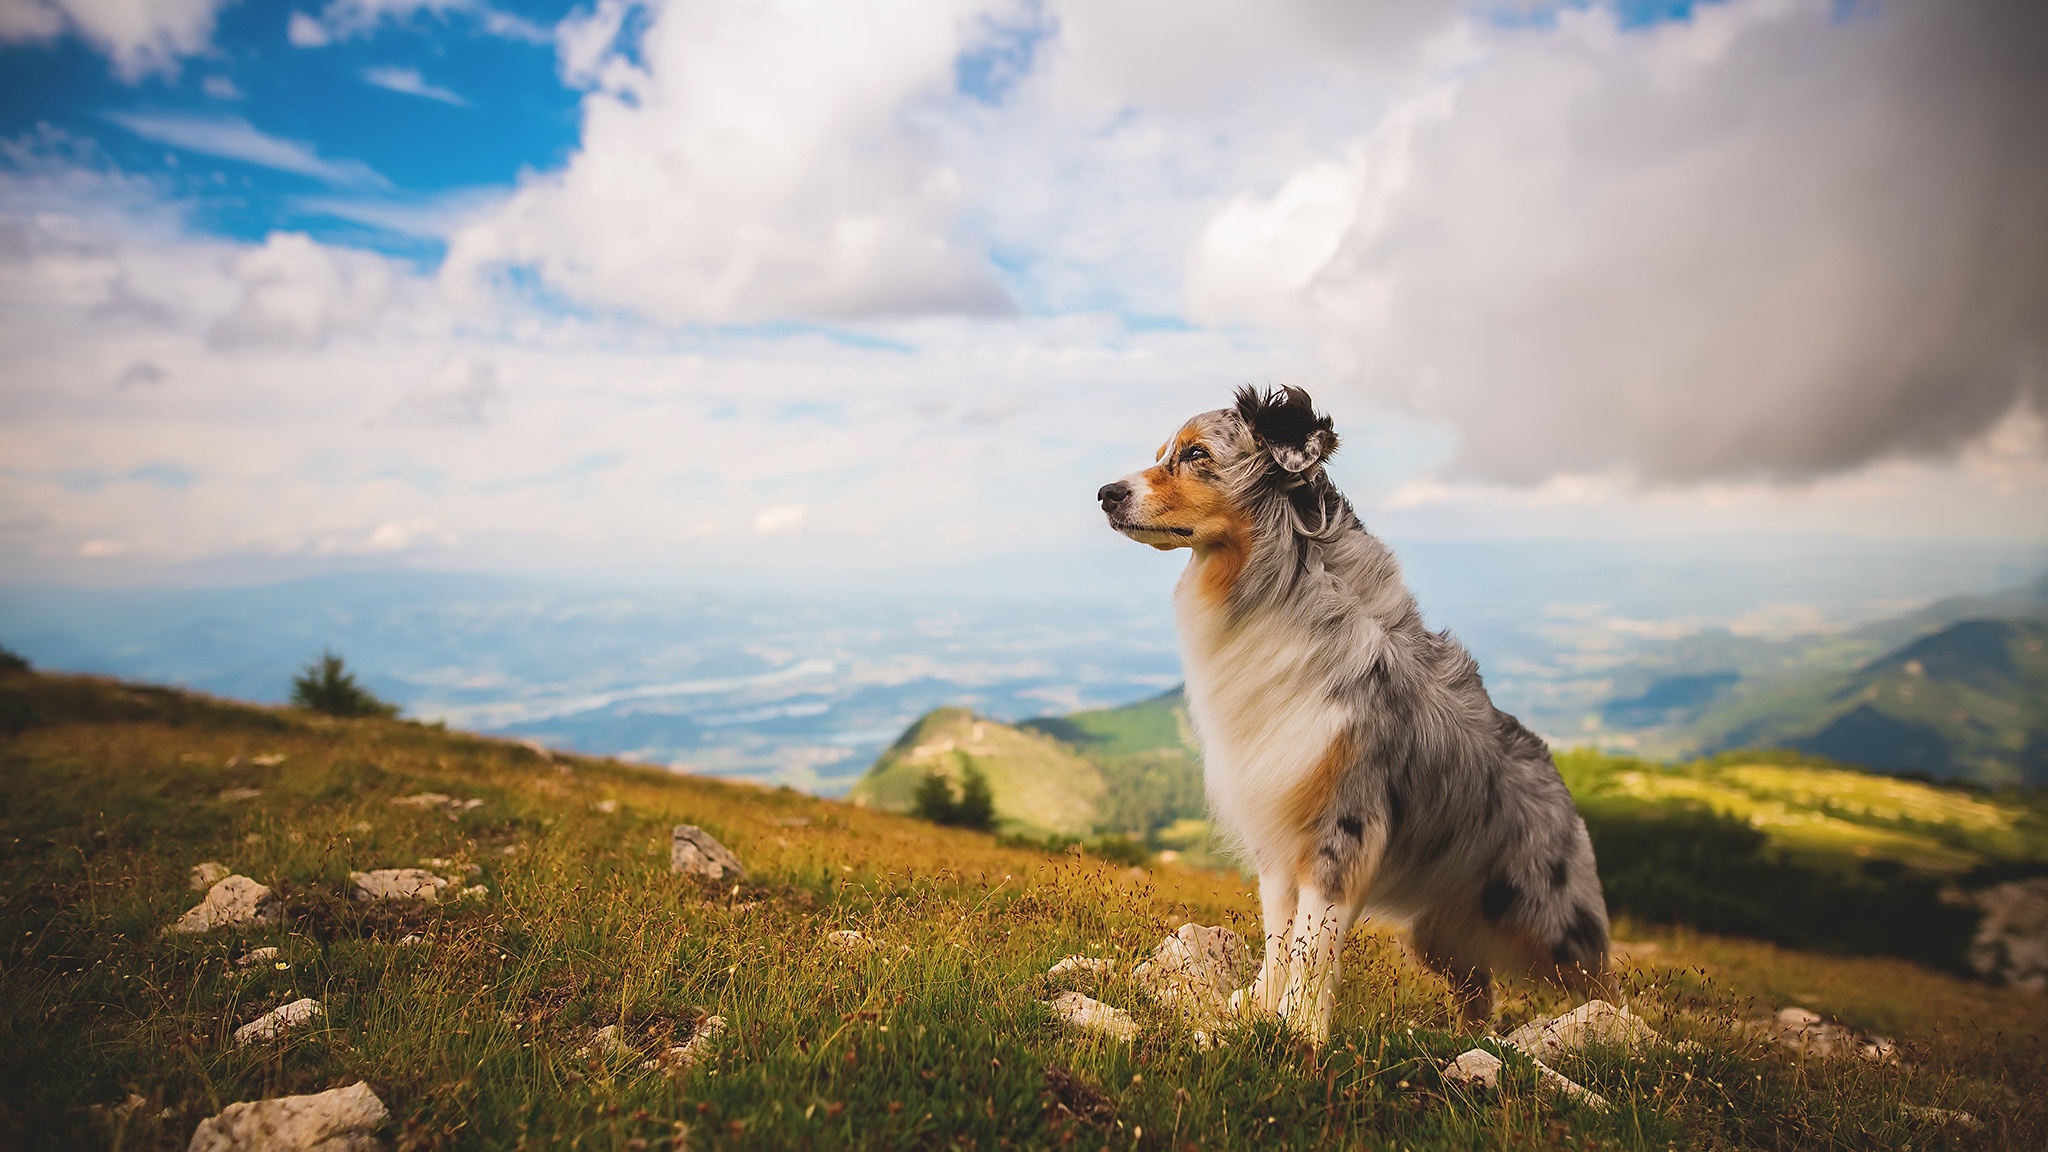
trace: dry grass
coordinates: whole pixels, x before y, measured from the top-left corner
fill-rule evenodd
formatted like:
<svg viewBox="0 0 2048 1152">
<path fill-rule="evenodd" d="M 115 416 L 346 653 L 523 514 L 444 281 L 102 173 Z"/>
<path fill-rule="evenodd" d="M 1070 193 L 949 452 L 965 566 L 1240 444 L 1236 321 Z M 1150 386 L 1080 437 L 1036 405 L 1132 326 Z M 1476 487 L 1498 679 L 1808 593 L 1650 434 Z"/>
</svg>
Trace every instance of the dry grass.
<svg viewBox="0 0 2048 1152">
<path fill-rule="evenodd" d="M 1605 1116 L 1544 1099 L 1527 1080 L 1496 1096 L 1472 1099 L 1439 1083 L 1435 1065 L 1473 1042 L 1453 1029 L 1442 986 L 1410 965 L 1387 935 L 1355 935 L 1333 1044 L 1317 1053 L 1264 1026 L 1199 1052 L 1186 1027 L 1144 1006 L 1122 965 L 1092 992 L 1136 1011 L 1146 1030 L 1127 1046 L 1064 1035 L 1043 1009 L 1049 964 L 1074 951 L 1134 961 L 1183 919 L 1251 928 L 1255 901 L 1236 875 L 1165 868 L 1148 872 L 1000 846 L 991 838 L 805 797 L 582 760 L 551 763 L 522 748 L 390 721 L 334 722 L 45 676 L 0 681 L 0 852 L 0 1145 L 182 1149 L 197 1122 L 229 1102 L 367 1080 L 391 1108 L 399 1147 L 764 1148 L 1594 1147 L 2037 1148 L 2048 1142 L 2043 1002 L 1898 963 L 1816 957 L 1727 940 L 1665 934 L 1650 961 L 1627 969 L 1633 1005 L 1669 1034 L 1701 1044 L 1633 1058 L 1598 1052 L 1566 1069 L 1619 1105 Z M 1727 1026 L 1793 1000 L 1900 1037 L 1911 1068 L 1798 1063 Z M 284 890 L 295 914 L 287 925 L 240 934 L 168 939 L 159 930 L 197 900 L 185 873 L 211 859 Z M 415 865 L 427 857 L 481 865 L 489 899 L 403 915 L 337 900 L 348 870 Z M 667 828 L 700 823 L 748 862 L 745 882 L 709 890 L 667 874 Z M 302 994 L 327 1004 L 323 1023 L 273 1047 L 236 1049 L 232 1028 Z M 640 1065 L 714 1013 L 729 1022 L 710 1059 L 675 1081 Z M 1503 1027 L 1562 1004 L 1548 989 L 1514 987 L 1502 1006 Z M 1985 1121 L 1974 1131 L 1907 1116 L 1902 1103 L 1967 1108 Z M 457 815 L 389 803 L 424 790 L 484 801 Z M 583 1052 L 603 1025 L 617 1025 L 632 1052 Z M 270 944 L 289 967 L 236 965 L 246 948 Z M 857 929 L 873 946 L 836 947 L 825 936 Z M 253 799 L 220 800 L 229 787 L 259 788 Z"/>
</svg>

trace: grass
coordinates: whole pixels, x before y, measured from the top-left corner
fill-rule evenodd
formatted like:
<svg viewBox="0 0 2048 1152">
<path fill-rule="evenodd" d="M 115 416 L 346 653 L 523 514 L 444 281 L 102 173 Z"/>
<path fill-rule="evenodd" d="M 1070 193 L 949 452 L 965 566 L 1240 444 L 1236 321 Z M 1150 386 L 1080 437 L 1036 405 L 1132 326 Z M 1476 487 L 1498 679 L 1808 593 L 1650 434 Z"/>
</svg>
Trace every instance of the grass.
<svg viewBox="0 0 2048 1152">
<path fill-rule="evenodd" d="M 1672 767 L 1576 749 L 1559 754 L 1558 764 L 1582 809 L 1696 805 L 1745 822 L 1764 834 L 1776 849 L 1815 865 L 1852 869 L 1864 860 L 1891 860 L 1932 874 L 1953 874 L 1992 864 L 2048 860 L 2048 802 L 2041 793 L 2012 789 L 1997 792 L 1876 775 L 1789 753 L 1733 753 Z"/>
<path fill-rule="evenodd" d="M 524 748 L 393 720 L 329 720 L 96 681 L 15 675 L 0 686 L 0 1111 L 0 1145 L 24 1148 L 183 1148 L 198 1121 L 230 1102 L 367 1080 L 392 1110 L 398 1148 L 1407 1148 L 2006 1148 L 2048 1143 L 2048 1008 L 2041 999 L 1966 982 L 1898 961 L 1829 958 L 1680 932 L 1649 933 L 1656 953 L 1624 969 L 1631 1004 L 1671 1037 L 1699 1042 L 1634 1058 L 1596 1051 L 1564 1069 L 1618 1105 L 1601 1115 L 1540 1096 L 1525 1069 L 1502 1094 L 1471 1097 L 1439 1081 L 1436 1066 L 1477 1039 L 1456 1030 L 1443 987 L 1378 931 L 1353 935 L 1332 1044 L 1317 1052 L 1264 1025 L 1203 1052 L 1184 1026 L 1145 1007 L 1122 967 L 1093 993 L 1136 1012 L 1146 1029 L 1131 1045 L 1074 1038 L 1047 1016 L 1048 965 L 1069 952 L 1136 959 L 1184 919 L 1254 931 L 1255 898 L 1234 873 L 1116 867 L 1078 852 L 1053 856 L 851 805 L 578 758 L 550 761 Z M 1790 1000 L 1899 1037 L 1909 1067 L 1800 1063 L 1728 1028 Z M 174 940 L 160 929 L 197 900 L 185 872 L 201 860 L 214 860 L 280 889 L 294 915 L 286 925 Z M 340 898 L 348 870 L 413 865 L 428 857 L 480 865 L 489 898 L 404 912 Z M 667 830 L 683 820 L 706 827 L 749 866 L 740 884 L 707 889 L 667 874 Z M 302 994 L 325 1002 L 325 1021 L 275 1046 L 236 1049 L 232 1028 Z M 730 1022 L 713 1059 L 676 1082 L 639 1064 L 708 1013 Z M 1496 1025 L 1504 1028 L 1565 1005 L 1546 987 L 1510 985 Z M 616 1023 L 639 1050 L 617 1058 L 579 1053 L 595 1027 Z M 1978 1131 L 1912 1118 L 1903 1103 L 1968 1109 L 1985 1122 Z M 484 801 L 456 814 L 389 803 L 424 790 Z M 257 945 L 277 945 L 284 968 L 235 962 Z M 873 947 L 834 947 L 827 932 L 857 929 Z"/>
</svg>

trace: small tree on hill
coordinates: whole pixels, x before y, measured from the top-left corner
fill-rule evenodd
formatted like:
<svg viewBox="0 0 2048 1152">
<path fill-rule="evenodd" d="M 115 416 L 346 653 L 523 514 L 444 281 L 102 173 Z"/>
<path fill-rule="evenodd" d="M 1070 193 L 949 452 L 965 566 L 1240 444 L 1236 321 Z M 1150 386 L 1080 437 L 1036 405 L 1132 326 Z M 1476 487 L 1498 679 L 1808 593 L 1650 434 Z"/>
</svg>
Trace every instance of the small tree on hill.
<svg viewBox="0 0 2048 1152">
<path fill-rule="evenodd" d="M 952 783 L 937 771 L 924 774 L 913 797 L 913 814 L 937 824 L 986 831 L 994 829 L 995 817 L 992 792 L 985 774 L 970 763 L 963 771 L 960 793 L 956 799 Z"/>
<path fill-rule="evenodd" d="M 33 671 L 29 661 L 11 650 L 0 645 L 0 675 L 25 673 Z"/>
<path fill-rule="evenodd" d="M 397 715 L 398 707 L 377 697 L 361 686 L 340 657 L 329 650 L 325 651 L 293 679 L 292 702 L 297 707 L 339 717 L 387 717 Z"/>
<path fill-rule="evenodd" d="M 961 796 L 954 809 L 954 823 L 958 826 L 985 831 L 990 830 L 996 825 L 992 793 L 986 774 L 970 764 L 963 773 Z"/>
</svg>

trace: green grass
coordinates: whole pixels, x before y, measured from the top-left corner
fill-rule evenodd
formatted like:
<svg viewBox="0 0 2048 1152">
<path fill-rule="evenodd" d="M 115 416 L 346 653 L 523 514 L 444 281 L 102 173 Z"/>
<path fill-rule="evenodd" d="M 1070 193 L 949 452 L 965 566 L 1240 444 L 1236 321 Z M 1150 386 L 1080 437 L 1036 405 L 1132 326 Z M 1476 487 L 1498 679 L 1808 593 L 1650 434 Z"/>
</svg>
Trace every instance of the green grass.
<svg viewBox="0 0 2048 1152">
<path fill-rule="evenodd" d="M 1636 1057 L 1596 1052 L 1564 1069 L 1618 1104 L 1604 1116 L 1543 1098 L 1525 1079 L 1497 1096 L 1472 1098 L 1439 1082 L 1436 1064 L 1475 1041 L 1455 1029 L 1444 989 L 1379 931 L 1353 935 L 1332 1044 L 1314 1052 L 1269 1026 L 1244 1030 L 1211 1052 L 1143 1002 L 1121 974 L 1093 991 L 1138 1013 L 1146 1032 L 1132 1045 L 1076 1039 L 1048 1019 L 1046 966 L 1072 951 L 1135 959 L 1186 918 L 1254 931 L 1255 898 L 1233 873 L 1112 867 L 1080 854 L 1050 855 L 852 805 L 577 758 L 551 763 L 520 747 L 391 720 L 328 720 L 92 681 L 15 675 L 0 690 L 0 1147 L 182 1149 L 198 1121 L 230 1102 L 367 1080 L 393 1112 L 389 1136 L 399 1148 L 1408 1148 L 2007 1148 L 2048 1142 L 2048 1009 L 2039 998 L 1965 982 L 1899 961 L 1830 958 L 1680 932 L 1649 932 L 1656 954 L 1624 970 L 1631 1004 L 1669 1035 L 1700 1044 Z M 1911 1067 L 1800 1064 L 1726 1027 L 1791 1000 L 1899 1036 Z M 210 859 L 280 888 L 295 915 L 285 925 L 239 934 L 167 939 L 160 929 L 197 900 L 185 870 Z M 348 870 L 413 865 L 428 856 L 481 865 L 489 899 L 401 913 L 337 898 Z M 667 829 L 679 820 L 703 825 L 747 861 L 740 885 L 706 889 L 667 874 Z M 708 1012 L 730 1022 L 716 1057 L 674 1083 L 639 1062 Z M 235 1049 L 233 1027 L 301 994 L 324 1000 L 326 1021 L 274 1047 Z M 1510 985 L 1496 1024 L 1508 1027 L 1565 1002 L 1542 986 Z M 596 1026 L 617 1023 L 642 1051 L 615 1060 L 577 1054 Z M 1966 1108 L 1986 1121 L 1975 1133 L 1906 1117 L 1902 1102 Z M 389 803 L 425 789 L 484 802 L 454 816 Z M 289 968 L 236 966 L 245 949 L 276 944 Z M 856 928 L 877 946 L 849 952 L 825 941 L 833 929 Z M 254 799 L 222 800 L 226 788 L 259 788 Z"/>
</svg>

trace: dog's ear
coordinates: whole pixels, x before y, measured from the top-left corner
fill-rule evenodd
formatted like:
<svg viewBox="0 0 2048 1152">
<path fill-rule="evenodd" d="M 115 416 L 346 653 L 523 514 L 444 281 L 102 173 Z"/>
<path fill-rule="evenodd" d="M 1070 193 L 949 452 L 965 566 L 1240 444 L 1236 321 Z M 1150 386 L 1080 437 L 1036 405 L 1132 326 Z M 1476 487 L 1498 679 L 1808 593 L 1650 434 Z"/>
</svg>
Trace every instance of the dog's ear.
<svg viewBox="0 0 2048 1152">
<path fill-rule="evenodd" d="M 1334 454 L 1339 444 L 1331 418 L 1315 411 L 1308 393 L 1298 387 L 1286 386 L 1261 393 L 1253 387 L 1243 385 L 1235 394 L 1236 410 L 1260 445 L 1283 470 L 1297 475 L 1309 472 Z"/>
</svg>

